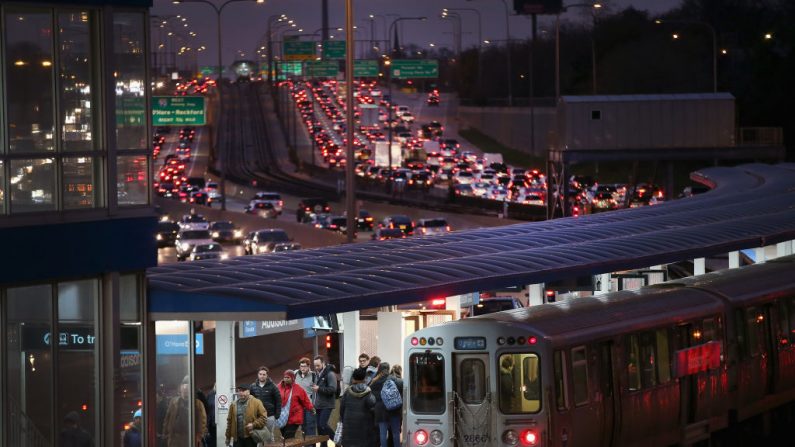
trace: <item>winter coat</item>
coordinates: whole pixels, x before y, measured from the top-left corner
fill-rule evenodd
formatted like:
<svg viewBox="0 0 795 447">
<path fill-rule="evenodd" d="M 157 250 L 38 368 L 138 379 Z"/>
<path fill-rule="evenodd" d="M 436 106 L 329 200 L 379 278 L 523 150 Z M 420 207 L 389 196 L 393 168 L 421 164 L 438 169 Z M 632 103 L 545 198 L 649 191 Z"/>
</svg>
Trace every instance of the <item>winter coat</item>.
<svg viewBox="0 0 795 447">
<path fill-rule="evenodd" d="M 252 396 L 249 396 L 243 419 L 245 426 L 252 422 L 254 429 L 260 429 L 265 427 L 266 421 L 268 415 L 261 401 Z M 225 434 L 226 440 L 237 439 L 237 418 L 236 411 L 238 406 L 236 401 L 230 407 L 227 417 L 227 426 Z M 245 437 L 252 436 L 248 429 L 244 428 Z"/>
<path fill-rule="evenodd" d="M 278 387 L 281 394 L 282 406 L 286 405 L 292 389 L 292 396 L 290 406 L 289 415 L 287 423 L 289 425 L 295 424 L 299 425 L 304 423 L 304 410 L 313 410 L 314 408 L 303 388 L 299 385 L 294 383 L 287 387 L 282 380 Z"/>
<path fill-rule="evenodd" d="M 375 406 L 375 398 L 369 387 L 363 383 L 358 383 L 349 387 L 341 399 L 340 408 L 340 419 L 343 423 L 342 438 L 341 444 L 345 447 L 372 447 L 378 445 L 378 439 L 374 429 L 373 410 Z"/>
<path fill-rule="evenodd" d="M 175 397 L 170 402 L 167 410 L 163 427 L 163 432 L 167 440 L 167 447 L 181 447 L 189 444 L 188 437 L 188 421 L 187 400 L 180 397 Z M 207 432 L 207 417 L 203 403 L 197 399 L 193 398 L 196 425 L 195 428 L 195 435 L 198 440 Z"/>
<path fill-rule="evenodd" d="M 395 416 L 402 417 L 402 407 L 392 410 L 387 410 L 381 397 L 381 393 L 384 385 L 387 379 L 393 380 L 400 393 L 401 397 L 403 397 L 403 380 L 392 375 L 387 375 L 376 378 L 369 384 L 376 400 L 375 411 L 375 422 L 388 422 L 390 417 Z"/>
<path fill-rule="evenodd" d="M 336 398 L 338 394 L 336 374 L 332 370 L 328 364 L 319 375 L 317 381 L 318 390 L 317 391 L 314 403 L 315 409 L 334 409 L 336 405 Z"/>
<path fill-rule="evenodd" d="M 310 400 L 314 402 L 315 394 L 311 387 L 312 385 L 316 384 L 317 379 L 317 375 L 315 371 L 309 371 L 305 376 L 301 376 L 300 369 L 294 371 L 295 375 L 295 383 L 301 386 L 309 396 Z"/>
<path fill-rule="evenodd" d="M 276 384 L 269 378 L 268 378 L 264 386 L 260 386 L 258 381 L 255 381 L 250 387 L 251 395 L 261 401 L 268 415 L 278 418 L 281 410 L 281 400 L 280 393 Z"/>
</svg>

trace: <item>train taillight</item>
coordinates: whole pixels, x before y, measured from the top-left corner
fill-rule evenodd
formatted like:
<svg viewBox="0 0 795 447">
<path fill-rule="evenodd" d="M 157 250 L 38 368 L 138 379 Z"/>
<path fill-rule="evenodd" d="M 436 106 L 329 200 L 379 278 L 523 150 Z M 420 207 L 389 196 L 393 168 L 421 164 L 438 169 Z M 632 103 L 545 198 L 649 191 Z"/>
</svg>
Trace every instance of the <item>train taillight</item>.
<svg viewBox="0 0 795 447">
<path fill-rule="evenodd" d="M 519 440 L 516 431 L 515 431 L 511 429 L 507 430 L 503 433 L 502 438 L 503 443 L 509 445 L 514 446 L 518 444 Z"/>
<path fill-rule="evenodd" d="M 534 431 L 530 430 L 526 430 L 521 433 L 520 438 L 519 438 L 522 446 L 533 446 L 537 445 L 538 437 Z"/>
<path fill-rule="evenodd" d="M 414 440 L 417 445 L 422 446 L 426 444 L 427 444 L 429 438 L 427 432 L 424 430 L 420 429 L 415 432 L 414 436 Z"/>
<path fill-rule="evenodd" d="M 440 445 L 444 441 L 444 437 L 442 432 L 439 430 L 433 430 L 430 434 L 430 440 L 433 445 Z"/>
</svg>

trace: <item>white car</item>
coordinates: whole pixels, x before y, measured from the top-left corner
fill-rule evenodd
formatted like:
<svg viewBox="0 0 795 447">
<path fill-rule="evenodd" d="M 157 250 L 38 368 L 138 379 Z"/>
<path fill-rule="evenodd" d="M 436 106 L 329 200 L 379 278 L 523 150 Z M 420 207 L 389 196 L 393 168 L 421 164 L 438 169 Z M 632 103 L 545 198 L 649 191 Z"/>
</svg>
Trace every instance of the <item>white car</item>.
<svg viewBox="0 0 795 447">
<path fill-rule="evenodd" d="M 494 200 L 500 201 L 504 201 L 508 200 L 509 195 L 509 191 L 504 187 L 500 186 L 497 186 L 492 188 L 487 196 L 487 198 Z"/>
<path fill-rule="evenodd" d="M 455 173 L 453 177 L 453 181 L 458 184 L 471 184 L 475 182 L 475 178 L 471 171 L 460 170 Z"/>
<path fill-rule="evenodd" d="M 181 220 L 178 223 L 181 230 L 208 230 L 210 225 L 210 224 L 205 217 L 199 214 L 189 214 L 183 216 Z"/>
<path fill-rule="evenodd" d="M 400 119 L 404 122 L 409 123 L 413 123 L 415 119 L 413 115 L 409 112 L 408 111 L 400 115 Z"/>
<path fill-rule="evenodd" d="M 176 237 L 175 243 L 177 258 L 178 261 L 183 261 L 189 257 L 195 246 L 215 243 L 211 237 L 211 233 L 207 230 L 180 230 Z"/>
<path fill-rule="evenodd" d="M 395 110 L 395 115 L 398 117 L 402 117 L 402 115 L 406 113 L 410 113 L 409 110 L 408 106 L 397 106 Z"/>
<path fill-rule="evenodd" d="M 213 201 L 219 200 L 222 196 L 218 183 L 214 182 L 208 182 L 205 188 L 209 198 Z"/>
<path fill-rule="evenodd" d="M 474 195 L 478 197 L 485 197 L 491 189 L 492 185 L 488 183 L 484 182 L 474 182 L 472 185 L 472 190 Z"/>
<path fill-rule="evenodd" d="M 229 256 L 220 244 L 216 243 L 210 244 L 200 244 L 195 246 L 188 257 L 192 261 L 212 259 L 221 260 L 229 259 Z"/>
<path fill-rule="evenodd" d="M 256 203 L 261 202 L 266 202 L 271 204 L 277 215 L 282 214 L 283 208 L 284 203 L 280 194 L 275 192 L 257 192 L 251 200 L 249 205 L 252 209 L 256 209 Z"/>
<path fill-rule="evenodd" d="M 431 218 L 429 219 L 422 219 L 418 220 L 415 229 L 415 233 L 419 235 L 437 235 L 449 233 L 451 229 L 445 218 Z"/>
<path fill-rule="evenodd" d="M 541 206 L 545 205 L 545 203 L 542 195 L 536 193 L 530 192 L 526 192 L 528 193 L 524 193 L 517 195 L 516 202 L 527 205 Z"/>
</svg>

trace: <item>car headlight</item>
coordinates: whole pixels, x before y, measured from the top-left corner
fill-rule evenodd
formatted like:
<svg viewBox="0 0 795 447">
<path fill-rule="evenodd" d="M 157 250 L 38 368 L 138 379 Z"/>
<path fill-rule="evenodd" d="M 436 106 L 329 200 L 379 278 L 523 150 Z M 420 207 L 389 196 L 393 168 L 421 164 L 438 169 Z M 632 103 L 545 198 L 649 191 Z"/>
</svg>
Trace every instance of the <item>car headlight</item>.
<svg viewBox="0 0 795 447">
<path fill-rule="evenodd" d="M 223 260 L 229 259 L 229 254 L 225 253 L 223 253 L 220 255 L 220 259 Z"/>
<path fill-rule="evenodd" d="M 242 237 L 242 230 L 234 230 L 233 235 L 234 233 L 234 237 Z"/>
<path fill-rule="evenodd" d="M 180 248 L 184 251 L 188 251 L 191 247 L 191 245 L 190 244 L 186 242 L 182 242 L 180 245 Z"/>
<path fill-rule="evenodd" d="M 220 235 L 220 233 L 216 231 L 212 233 L 212 237 L 214 238 L 218 238 Z"/>
<path fill-rule="evenodd" d="M 161 234 L 157 234 L 156 236 L 156 240 L 159 241 L 161 241 L 163 238 Z"/>
</svg>

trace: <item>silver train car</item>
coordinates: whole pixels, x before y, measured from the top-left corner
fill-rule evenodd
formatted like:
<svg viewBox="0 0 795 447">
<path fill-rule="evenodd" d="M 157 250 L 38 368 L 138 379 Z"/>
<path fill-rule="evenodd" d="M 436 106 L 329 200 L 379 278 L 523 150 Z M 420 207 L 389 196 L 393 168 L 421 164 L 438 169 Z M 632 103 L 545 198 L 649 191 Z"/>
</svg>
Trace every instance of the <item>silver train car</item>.
<svg viewBox="0 0 795 447">
<path fill-rule="evenodd" d="M 771 427 L 795 423 L 795 257 L 789 256 L 768 263 L 723 271 L 644 288 L 502 312 L 447 323 L 417 331 L 405 340 L 404 443 L 406 447 L 542 446 L 577 447 L 698 445 L 718 442 L 722 445 L 749 445 L 741 440 L 750 433 L 766 445 L 792 445 L 764 438 Z"/>
</svg>

